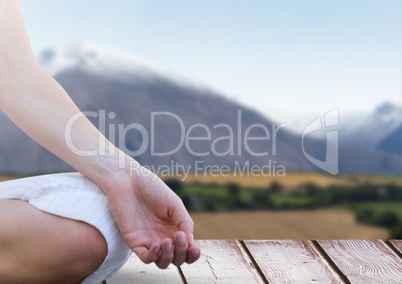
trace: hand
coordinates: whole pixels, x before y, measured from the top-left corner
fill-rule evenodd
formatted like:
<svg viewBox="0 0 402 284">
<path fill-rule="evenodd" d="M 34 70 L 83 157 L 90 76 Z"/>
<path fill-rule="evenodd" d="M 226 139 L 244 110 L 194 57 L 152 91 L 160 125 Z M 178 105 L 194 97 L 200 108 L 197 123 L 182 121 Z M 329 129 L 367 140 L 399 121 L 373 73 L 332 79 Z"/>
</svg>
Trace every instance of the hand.
<svg viewBox="0 0 402 284">
<path fill-rule="evenodd" d="M 164 269 L 171 263 L 179 266 L 185 262 L 192 263 L 196 261 L 200 255 L 200 249 L 193 244 L 193 232 L 194 224 L 192 220 L 179 197 L 158 177 L 150 171 L 138 165 L 135 169 L 131 171 L 131 176 L 126 174 L 119 174 L 111 179 L 102 187 L 107 194 L 111 211 L 127 244 L 144 263 L 148 263 L 155 262 L 158 267 Z"/>
</svg>

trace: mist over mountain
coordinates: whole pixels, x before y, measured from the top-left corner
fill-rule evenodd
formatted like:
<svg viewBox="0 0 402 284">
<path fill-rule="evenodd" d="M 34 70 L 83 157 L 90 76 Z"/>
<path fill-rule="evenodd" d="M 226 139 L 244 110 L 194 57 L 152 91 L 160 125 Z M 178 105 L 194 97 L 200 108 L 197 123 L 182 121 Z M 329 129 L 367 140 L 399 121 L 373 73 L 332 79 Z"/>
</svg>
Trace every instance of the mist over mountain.
<svg viewBox="0 0 402 284">
<path fill-rule="evenodd" d="M 340 124 L 340 140 L 343 145 L 355 147 L 361 147 L 368 149 L 387 150 L 379 146 L 382 140 L 395 131 L 402 125 L 402 107 L 388 102 L 385 102 L 377 107 L 376 109 L 369 113 L 357 114 L 351 114 L 341 117 Z"/>
<path fill-rule="evenodd" d="M 220 93 L 205 86 L 146 63 L 134 57 L 114 53 L 100 49 L 84 42 L 68 42 L 43 51 L 38 57 L 39 64 L 62 85 L 81 110 L 87 112 L 89 118 L 111 141 L 131 152 L 142 152 L 134 157 L 142 164 L 155 166 L 177 164 L 195 169 L 195 164 L 232 168 L 247 164 L 261 166 L 283 166 L 288 171 L 312 171 L 318 169 L 303 155 L 301 136 L 289 131 L 284 127 L 280 128 L 270 119 L 249 108 L 228 99 Z M 34 142 L 19 130 L 2 114 L 0 118 L 0 144 L 2 148 L 0 155 L 0 172 L 33 173 L 69 171 L 70 167 Z M 397 155 L 382 153 L 376 149 L 358 149 L 349 144 L 339 150 L 339 161 L 340 171 L 355 172 L 396 173 L 402 171 L 402 158 Z M 316 139 L 307 137 L 304 141 L 305 150 L 311 155 L 320 159 L 325 159 L 326 143 Z M 268 135 L 269 139 L 244 141 L 244 137 L 262 137 Z M 204 137 L 205 139 L 182 141 L 186 135 L 190 137 Z M 150 135 L 146 138 L 141 130 L 145 130 Z M 163 156 L 154 153 L 172 153 Z M 268 153 L 263 155 L 255 155 L 255 153 Z M 201 152 L 206 155 L 194 155 Z"/>
<path fill-rule="evenodd" d="M 389 117 L 389 122 L 387 126 L 389 125 L 392 127 L 388 127 L 387 130 L 381 138 L 376 145 L 377 149 L 386 152 L 395 154 L 402 155 L 402 107 L 389 104 L 384 105 L 389 107 L 384 110 L 386 115 Z"/>
</svg>

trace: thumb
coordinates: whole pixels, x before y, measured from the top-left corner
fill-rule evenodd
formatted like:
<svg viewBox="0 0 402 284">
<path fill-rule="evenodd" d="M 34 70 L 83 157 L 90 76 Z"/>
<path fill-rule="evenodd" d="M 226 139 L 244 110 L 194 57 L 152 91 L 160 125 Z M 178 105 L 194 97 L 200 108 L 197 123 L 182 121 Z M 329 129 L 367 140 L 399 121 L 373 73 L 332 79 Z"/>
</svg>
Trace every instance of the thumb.
<svg viewBox="0 0 402 284">
<path fill-rule="evenodd" d="M 191 217 L 185 207 L 182 201 L 176 196 L 177 200 L 176 200 L 174 208 L 174 213 L 173 215 L 174 221 L 177 225 L 179 230 L 184 232 L 190 245 L 193 245 L 193 237 L 194 223 Z M 177 202 L 178 199 L 179 202 Z"/>
</svg>

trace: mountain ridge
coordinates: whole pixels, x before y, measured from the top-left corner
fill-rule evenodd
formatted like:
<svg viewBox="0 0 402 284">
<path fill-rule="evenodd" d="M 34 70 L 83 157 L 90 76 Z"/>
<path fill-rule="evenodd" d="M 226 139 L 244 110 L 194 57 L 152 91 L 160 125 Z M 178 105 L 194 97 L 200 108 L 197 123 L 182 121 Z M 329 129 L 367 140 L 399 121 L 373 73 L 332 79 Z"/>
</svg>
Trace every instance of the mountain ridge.
<svg viewBox="0 0 402 284">
<path fill-rule="evenodd" d="M 97 70 L 98 60 L 102 60 L 91 47 L 79 45 L 71 48 L 66 47 L 63 52 L 47 50 L 38 57 L 39 63 L 55 77 L 82 111 L 97 113 L 102 110 L 106 113 L 106 124 L 127 127 L 136 123 L 142 125 L 148 132 L 154 127 L 155 150 L 168 152 L 177 145 L 182 134 L 180 126 L 172 117 L 167 116 L 151 125 L 152 113 L 159 112 L 166 112 L 174 114 L 181 119 L 186 131 L 196 124 L 202 124 L 211 130 L 211 140 L 197 141 L 191 144 L 191 149 L 199 153 L 210 151 L 214 141 L 228 135 L 228 129 L 214 126 L 225 124 L 232 128 L 234 137 L 244 137 L 248 128 L 252 125 L 261 125 L 270 129 L 278 124 L 250 108 L 230 100 L 218 92 L 206 87 L 195 85 L 154 70 L 145 65 L 138 64 L 133 68 L 124 66 L 116 72 L 110 72 L 116 67 Z M 135 157 L 140 163 L 150 166 L 169 165 L 173 162 L 186 166 L 193 165 L 197 162 L 220 167 L 226 166 L 232 170 L 236 162 L 242 165 L 248 162 L 252 165 L 262 167 L 274 162 L 278 165 L 283 165 L 288 171 L 315 171 L 319 169 L 307 160 L 301 148 L 301 136 L 284 129 L 277 132 L 277 143 L 272 139 L 264 141 L 249 141 L 249 145 L 253 151 L 258 153 L 269 152 L 266 156 L 256 156 L 249 152 L 242 141 L 221 140 L 213 144 L 220 153 L 226 152 L 229 146 L 242 151 L 241 156 L 237 154 L 196 156 L 186 147 L 182 147 L 170 155 L 160 156 L 152 155 L 150 146 L 142 154 Z M 73 170 L 69 166 L 32 141 L 12 124 L 6 117 L 0 115 L 0 144 L 4 148 L 0 155 L 0 171 L 20 173 L 55 172 Z M 402 158 L 392 155 L 346 147 L 339 150 L 339 165 L 341 171 L 356 172 L 396 173 L 402 169 Z M 131 130 L 126 132 L 124 136 L 113 135 L 106 126 L 104 133 L 117 144 L 131 151 L 139 150 L 144 142 L 144 138 L 139 131 Z M 308 153 L 324 161 L 326 148 L 325 142 L 314 139 L 306 138 L 304 144 Z M 263 127 L 256 127 L 249 132 L 250 136 L 265 136 Z M 201 128 L 193 130 L 193 136 L 205 136 L 205 131 Z M 94 117 L 88 117 L 99 128 L 100 122 Z M 107 62 L 111 62 L 116 66 L 114 58 L 109 58 Z M 116 116 L 111 120 L 107 115 L 112 113 Z M 243 118 L 238 122 L 239 109 Z M 58 58 L 67 54 L 67 58 Z M 108 66 L 105 62 L 102 67 Z M 130 59 L 126 63 L 130 65 Z"/>
</svg>

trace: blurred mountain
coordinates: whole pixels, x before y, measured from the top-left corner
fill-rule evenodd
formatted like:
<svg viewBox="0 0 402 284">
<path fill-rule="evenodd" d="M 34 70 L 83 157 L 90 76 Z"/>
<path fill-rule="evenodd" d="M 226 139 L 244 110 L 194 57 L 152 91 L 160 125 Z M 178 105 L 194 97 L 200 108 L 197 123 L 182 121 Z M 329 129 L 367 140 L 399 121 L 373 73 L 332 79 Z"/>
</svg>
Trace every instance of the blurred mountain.
<svg viewBox="0 0 402 284">
<path fill-rule="evenodd" d="M 356 147 L 368 149 L 374 149 L 387 152 L 396 152 L 392 150 L 388 151 L 388 142 L 386 142 L 388 136 L 393 135 L 389 139 L 394 140 L 397 134 L 391 135 L 396 131 L 402 127 L 402 107 L 388 102 L 385 102 L 377 107 L 373 112 L 361 114 L 352 114 L 341 117 L 340 124 L 340 132 L 339 137 L 342 145 L 350 147 Z M 402 144 L 399 145 L 400 151 L 402 154 Z M 393 150 L 398 145 L 390 146 Z M 390 141 L 389 143 L 394 143 Z"/>
<path fill-rule="evenodd" d="M 400 124 L 397 128 L 388 135 L 383 138 L 378 144 L 378 149 L 388 153 L 392 153 L 400 155 L 402 155 L 402 124 Z"/>
<path fill-rule="evenodd" d="M 211 166 L 234 168 L 236 164 L 243 166 L 248 163 L 259 166 L 269 165 L 275 172 L 275 166 L 284 166 L 286 170 L 311 171 L 318 169 L 304 157 L 301 147 L 301 136 L 282 128 L 273 132 L 274 122 L 255 111 L 228 99 L 222 94 L 205 86 L 146 63 L 134 57 L 118 54 L 100 49 L 85 42 L 68 42 L 43 51 L 38 57 L 39 64 L 62 85 L 81 110 L 93 112 L 89 118 L 111 141 L 131 151 L 139 150 L 143 145 L 147 146 L 145 152 L 135 157 L 139 162 L 154 167 L 176 163 L 194 170 L 196 162 Z M 2 113 L 0 119 L 0 144 L 2 148 L 0 155 L 0 172 L 30 173 L 68 171 L 70 167 L 35 143 L 13 125 Z M 375 150 L 358 149 L 348 145 L 339 152 L 340 171 L 374 173 L 396 173 L 402 171 L 402 158 L 396 155 L 381 153 Z M 325 142 L 308 137 L 304 142 L 307 152 L 314 157 L 324 159 L 326 148 Z M 266 134 L 261 127 L 247 130 L 253 124 L 264 125 L 270 132 L 270 141 L 249 141 L 246 146 L 242 139 L 247 131 L 250 136 L 261 136 Z M 183 129 L 193 137 L 199 136 L 206 137 L 208 128 L 211 133 L 210 139 L 201 141 L 191 141 L 178 147 L 182 142 Z M 158 153 L 171 151 L 176 148 L 180 148 L 172 154 L 159 156 L 151 153 L 151 149 Z M 146 138 L 138 129 L 138 124 L 144 127 L 150 135 Z M 251 151 L 260 153 L 268 151 L 268 155 L 259 156 L 253 155 Z M 196 157 L 191 151 L 210 154 Z M 159 114 L 155 116 L 155 112 L 171 113 L 175 115 Z M 103 111 L 105 119 L 99 119 Z M 235 139 L 227 139 L 230 134 Z M 212 150 L 216 150 L 217 154 L 211 154 Z M 229 147 L 235 150 L 228 153 Z M 206 125 L 203 129 L 199 124 Z"/>
</svg>

